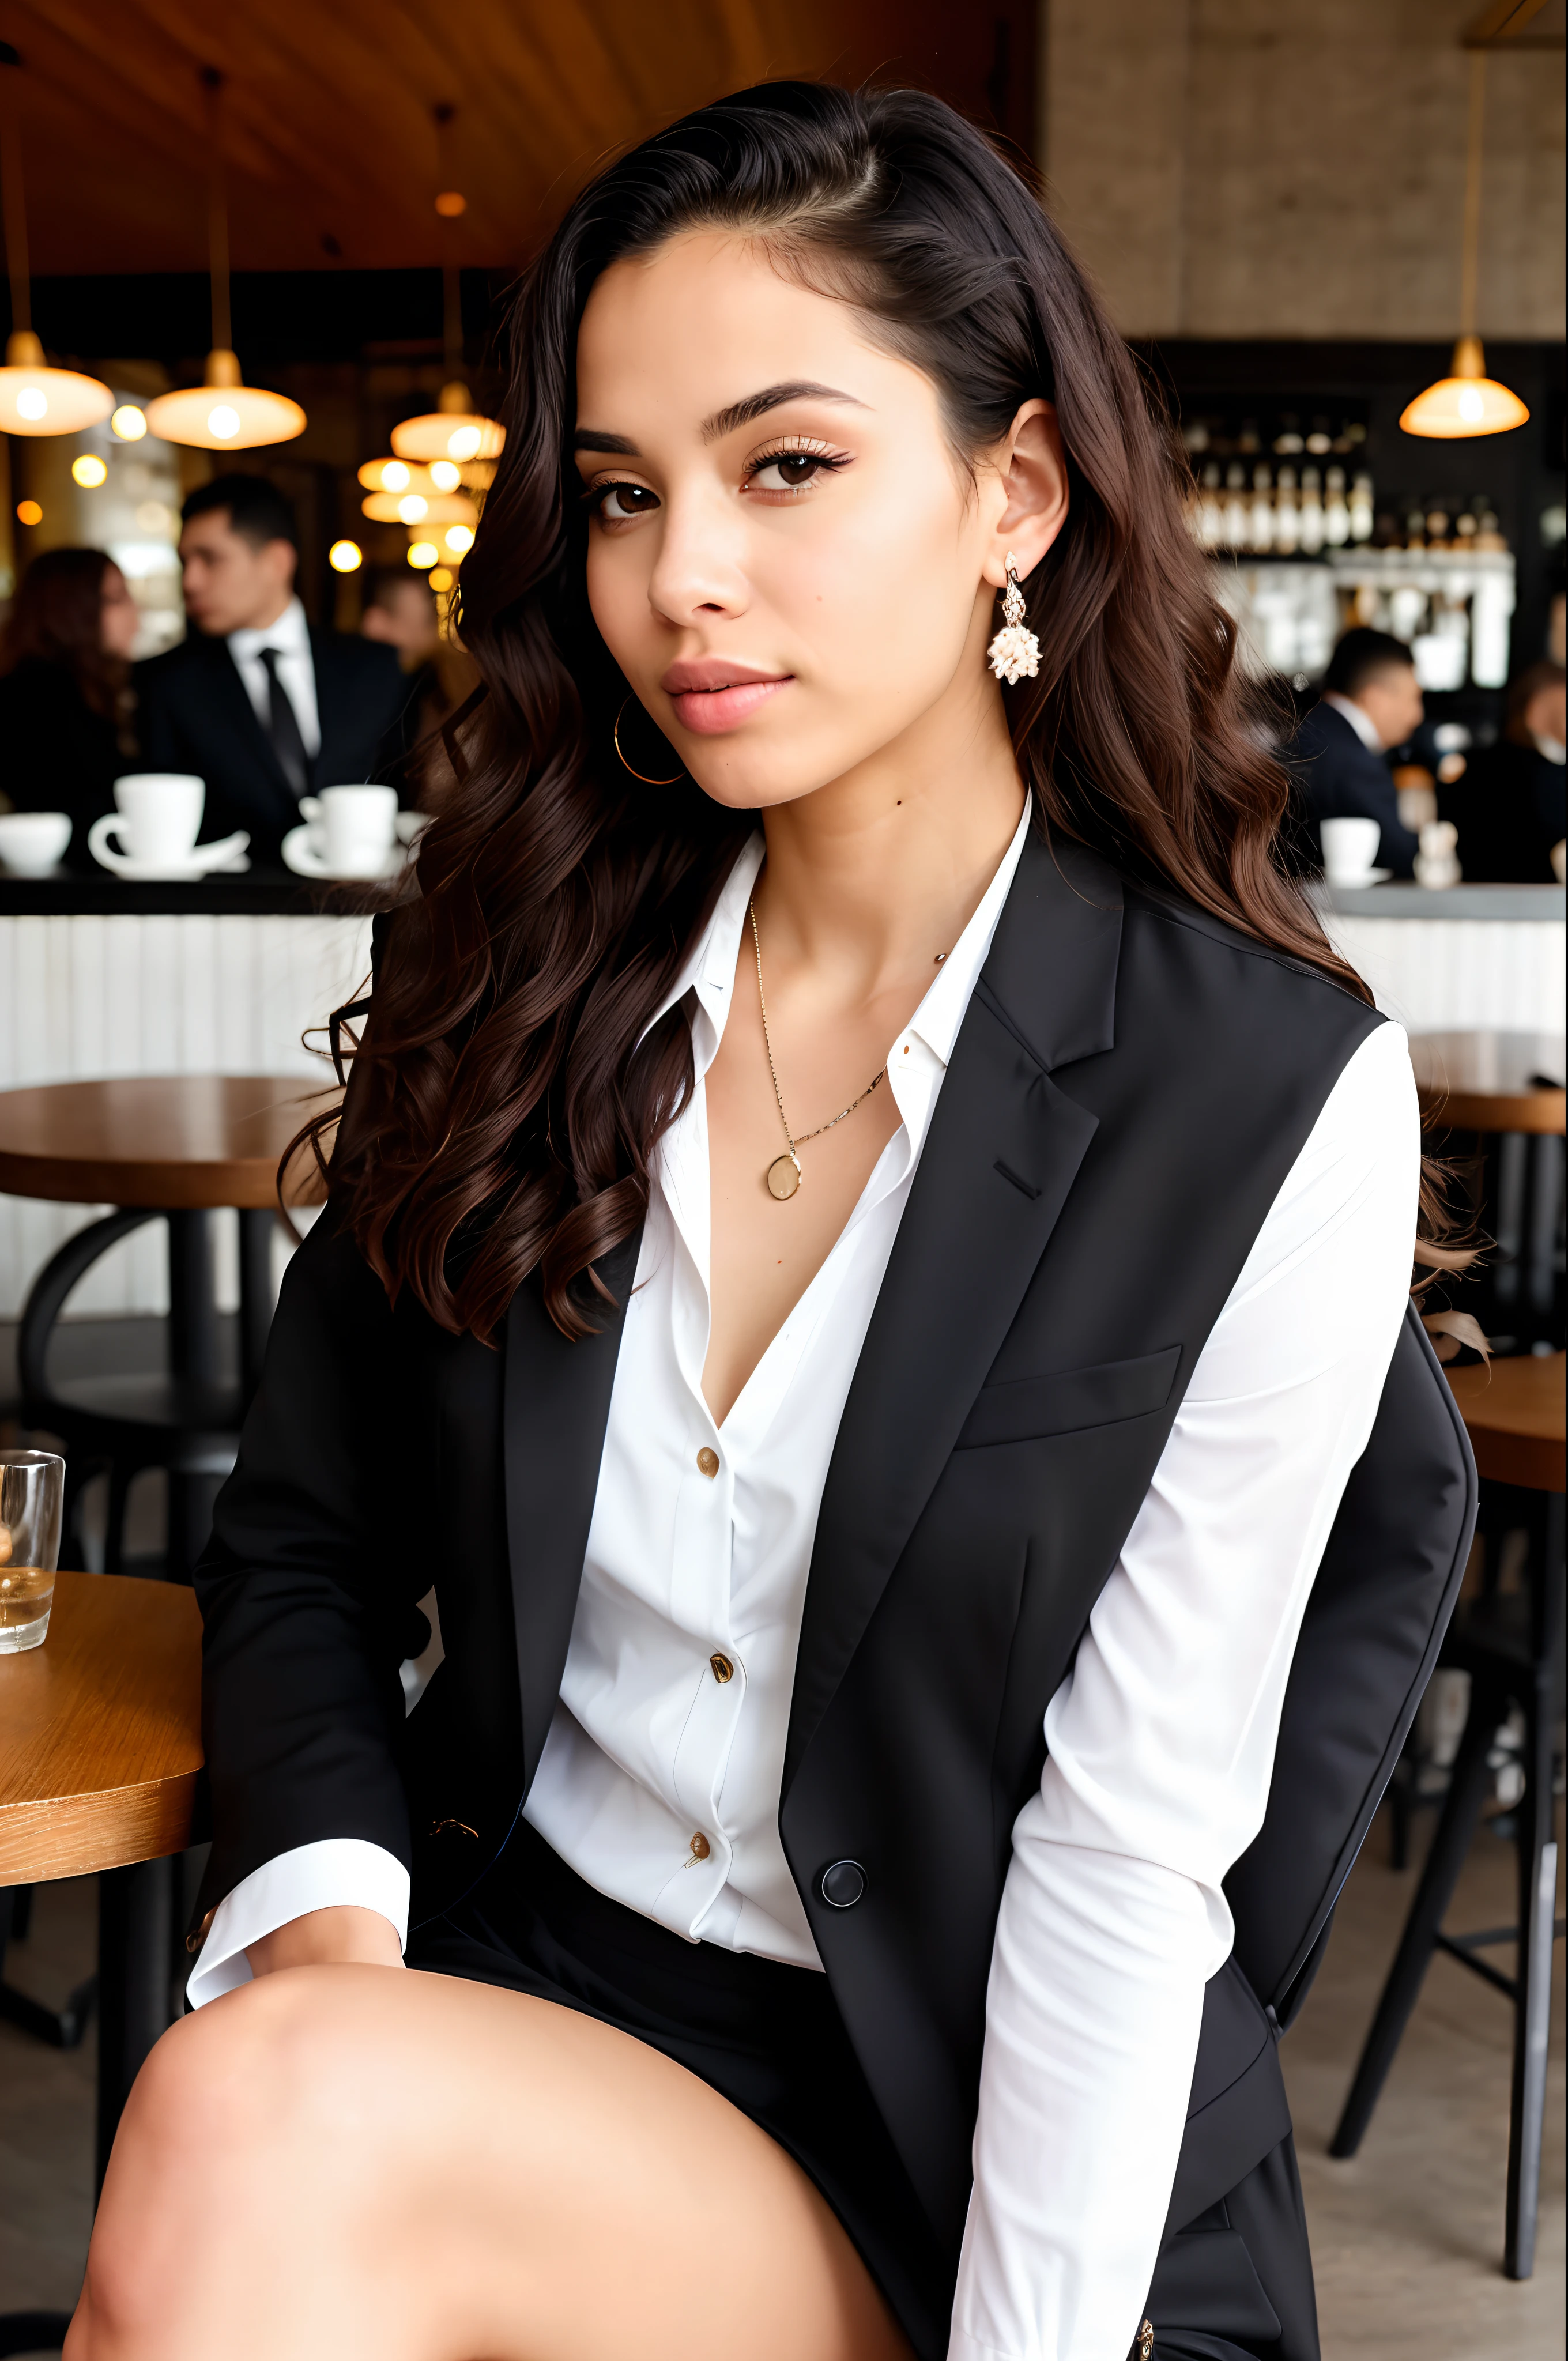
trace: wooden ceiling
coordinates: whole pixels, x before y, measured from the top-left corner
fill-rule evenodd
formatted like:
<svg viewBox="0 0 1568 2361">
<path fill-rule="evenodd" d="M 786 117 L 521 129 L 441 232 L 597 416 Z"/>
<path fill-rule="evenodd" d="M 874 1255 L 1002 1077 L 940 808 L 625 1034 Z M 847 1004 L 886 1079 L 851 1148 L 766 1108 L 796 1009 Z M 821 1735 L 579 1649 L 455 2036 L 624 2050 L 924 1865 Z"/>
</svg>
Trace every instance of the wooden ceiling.
<svg viewBox="0 0 1568 2361">
<path fill-rule="evenodd" d="M 533 251 L 573 192 L 605 156 L 687 108 L 753 82 L 795 73 L 853 82 L 873 73 L 929 87 L 1030 148 L 1035 110 L 1032 0 L 0 0 L 0 36 L 17 50 L 31 266 L 35 275 L 204 269 L 208 142 L 202 69 L 220 71 L 233 267 L 245 271 L 434 265 L 512 267 Z M 468 199 L 462 219 L 445 224 L 433 208 L 443 178 Z M 454 107 L 442 169 L 433 110 Z"/>
</svg>

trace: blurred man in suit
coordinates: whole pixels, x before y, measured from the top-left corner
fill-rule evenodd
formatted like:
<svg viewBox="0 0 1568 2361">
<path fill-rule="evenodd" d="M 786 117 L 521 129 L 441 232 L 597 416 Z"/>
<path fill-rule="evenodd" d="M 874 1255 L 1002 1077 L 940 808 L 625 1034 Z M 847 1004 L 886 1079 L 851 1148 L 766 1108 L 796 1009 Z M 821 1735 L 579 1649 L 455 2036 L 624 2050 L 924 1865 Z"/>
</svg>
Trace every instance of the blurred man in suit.
<svg viewBox="0 0 1568 2361">
<path fill-rule="evenodd" d="M 276 862 L 283 836 L 297 821 L 299 798 L 319 785 L 367 780 L 397 748 L 396 728 L 407 691 L 392 650 L 311 628 L 293 588 L 299 551 L 291 505 L 265 478 L 236 473 L 216 478 L 184 500 L 180 551 L 190 632 L 184 642 L 139 667 L 136 678 L 142 767 L 198 774 L 207 782 L 203 837 L 210 841 L 241 827 L 250 831 L 252 857 Z"/>
<path fill-rule="evenodd" d="M 1394 779 L 1384 758 L 1387 750 L 1403 744 L 1423 719 L 1423 701 L 1409 648 L 1393 635 L 1354 627 L 1339 640 L 1326 674 L 1321 701 L 1306 714 L 1286 755 L 1299 785 L 1312 840 L 1321 820 L 1341 817 L 1376 818 L 1381 831 L 1377 863 L 1400 877 L 1411 876 L 1419 840 L 1400 823 Z"/>
</svg>

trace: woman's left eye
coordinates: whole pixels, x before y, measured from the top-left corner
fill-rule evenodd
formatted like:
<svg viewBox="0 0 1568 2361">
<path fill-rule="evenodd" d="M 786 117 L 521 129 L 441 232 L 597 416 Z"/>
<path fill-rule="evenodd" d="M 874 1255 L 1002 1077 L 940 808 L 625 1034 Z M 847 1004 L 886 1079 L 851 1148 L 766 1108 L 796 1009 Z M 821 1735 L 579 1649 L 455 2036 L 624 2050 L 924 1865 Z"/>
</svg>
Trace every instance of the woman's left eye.
<svg viewBox="0 0 1568 2361">
<path fill-rule="evenodd" d="M 785 450 L 765 455 L 753 463 L 747 480 L 752 489 L 767 492 L 793 492 L 807 489 L 818 475 L 829 473 L 842 466 L 842 461 L 827 454 L 806 450 Z"/>
</svg>

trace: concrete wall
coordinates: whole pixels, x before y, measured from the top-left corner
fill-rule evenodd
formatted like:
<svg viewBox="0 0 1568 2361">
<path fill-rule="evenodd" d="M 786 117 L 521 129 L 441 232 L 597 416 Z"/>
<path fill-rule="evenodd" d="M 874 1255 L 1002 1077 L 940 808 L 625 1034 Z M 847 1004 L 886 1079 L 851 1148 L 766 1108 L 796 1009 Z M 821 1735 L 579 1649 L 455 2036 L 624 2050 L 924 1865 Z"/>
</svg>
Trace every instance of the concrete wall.
<svg viewBox="0 0 1568 2361">
<path fill-rule="evenodd" d="M 1452 337 L 1456 332 L 1470 61 L 1458 40 L 1479 0 L 1043 0 L 1041 157 L 1057 217 L 1098 280 L 1124 334 L 1213 337 Z M 1479 324 L 1484 336 L 1546 339 L 1564 334 L 1564 111 L 1563 52 L 1488 53 Z"/>
</svg>

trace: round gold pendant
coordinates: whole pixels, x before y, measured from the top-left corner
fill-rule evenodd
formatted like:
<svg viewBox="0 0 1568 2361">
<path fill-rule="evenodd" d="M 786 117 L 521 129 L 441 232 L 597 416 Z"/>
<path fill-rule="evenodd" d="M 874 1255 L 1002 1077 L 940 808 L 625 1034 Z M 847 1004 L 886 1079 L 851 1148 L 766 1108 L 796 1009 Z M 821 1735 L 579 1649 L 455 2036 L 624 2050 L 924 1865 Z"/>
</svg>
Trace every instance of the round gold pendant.
<svg viewBox="0 0 1568 2361">
<path fill-rule="evenodd" d="M 798 1163 L 787 1151 L 768 1167 L 765 1178 L 769 1192 L 776 1201 L 784 1202 L 793 1197 L 801 1186 L 802 1176 Z"/>
</svg>

